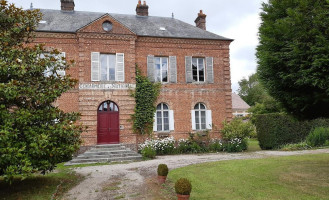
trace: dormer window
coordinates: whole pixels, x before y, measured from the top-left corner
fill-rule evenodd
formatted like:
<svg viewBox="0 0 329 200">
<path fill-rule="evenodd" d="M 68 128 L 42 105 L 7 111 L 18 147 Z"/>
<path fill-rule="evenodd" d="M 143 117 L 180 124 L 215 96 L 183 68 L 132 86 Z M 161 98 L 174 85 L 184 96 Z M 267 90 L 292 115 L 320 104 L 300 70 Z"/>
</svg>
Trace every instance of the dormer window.
<svg viewBox="0 0 329 200">
<path fill-rule="evenodd" d="M 109 32 L 107 31 L 111 31 L 113 27 L 112 23 L 108 21 L 105 21 L 102 26 L 103 26 L 103 30 Z"/>
</svg>

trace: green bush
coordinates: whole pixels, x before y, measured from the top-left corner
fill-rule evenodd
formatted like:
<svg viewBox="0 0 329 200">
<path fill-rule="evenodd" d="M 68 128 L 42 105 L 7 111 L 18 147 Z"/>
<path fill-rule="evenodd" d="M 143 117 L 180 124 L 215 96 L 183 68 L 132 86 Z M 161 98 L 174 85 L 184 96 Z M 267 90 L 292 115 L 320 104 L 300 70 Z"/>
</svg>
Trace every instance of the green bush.
<svg viewBox="0 0 329 200">
<path fill-rule="evenodd" d="M 304 141 L 307 136 L 310 132 L 312 130 L 316 127 L 322 126 L 329 127 L 329 119 L 317 119 L 309 121 L 298 121 L 290 116 L 283 114 L 261 114 L 255 116 L 255 124 L 257 132 L 257 137 L 259 141 L 259 144 L 262 149 L 276 149 L 281 147 L 286 144 L 300 143 L 300 142 Z"/>
<path fill-rule="evenodd" d="M 301 143 L 293 144 L 287 144 L 282 146 L 281 149 L 281 150 L 286 151 L 302 150 L 305 150 L 313 148 L 305 142 L 299 142 Z"/>
<path fill-rule="evenodd" d="M 224 150 L 228 152 L 241 152 L 245 150 L 247 150 L 248 146 L 248 139 L 242 139 L 236 138 L 229 141 L 226 141 L 224 144 Z"/>
<path fill-rule="evenodd" d="M 321 146 L 325 145 L 326 142 L 329 141 L 329 128 L 322 127 L 318 127 L 316 128 L 310 132 L 306 139 L 307 144 L 313 147 Z"/>
<path fill-rule="evenodd" d="M 177 194 L 186 195 L 190 195 L 192 188 L 191 182 L 187 179 L 185 178 L 181 178 L 177 180 L 175 184 L 175 190 Z"/>
<path fill-rule="evenodd" d="M 169 171 L 169 170 L 166 164 L 159 164 L 157 170 L 158 175 L 161 176 L 167 176 Z"/>
<path fill-rule="evenodd" d="M 223 129 L 221 130 L 222 136 L 223 139 L 229 141 L 237 138 L 242 139 L 255 135 L 255 128 L 253 124 L 249 122 L 244 122 L 239 118 L 235 118 L 229 123 L 225 121 L 223 124 Z"/>
<path fill-rule="evenodd" d="M 156 151 L 150 146 L 147 146 L 141 150 L 141 155 L 142 153 L 143 158 L 147 158 L 154 159 L 156 155 Z"/>
</svg>

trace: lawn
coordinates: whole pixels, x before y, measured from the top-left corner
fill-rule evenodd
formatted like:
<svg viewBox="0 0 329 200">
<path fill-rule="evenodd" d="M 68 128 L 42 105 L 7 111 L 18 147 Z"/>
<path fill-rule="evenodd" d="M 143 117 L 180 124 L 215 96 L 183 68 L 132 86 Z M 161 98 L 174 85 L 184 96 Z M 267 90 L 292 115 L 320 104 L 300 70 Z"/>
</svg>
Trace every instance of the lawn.
<svg viewBox="0 0 329 200">
<path fill-rule="evenodd" d="M 263 159 L 238 160 L 214 162 L 188 166 L 170 171 L 168 179 L 174 182 L 181 177 L 185 177 L 191 180 L 193 189 L 191 195 L 191 200 L 195 199 L 253 199 L 251 200 L 260 199 L 282 199 L 296 200 L 329 199 L 329 154 L 320 154 L 316 155 L 307 155 L 269 158 Z"/>
<path fill-rule="evenodd" d="M 68 167 L 63 167 L 63 164 L 60 164 L 58 168 L 53 172 L 46 175 L 34 175 L 22 181 L 21 182 L 18 176 L 11 185 L 5 182 L 0 177 L 0 200 L 35 200 L 56 199 L 60 199 L 64 193 L 84 179 L 80 176 L 79 176 Z"/>
<path fill-rule="evenodd" d="M 249 139 L 248 144 L 248 150 L 246 151 L 250 152 L 257 151 L 261 151 L 261 148 L 259 147 L 259 143 L 257 139 Z"/>
</svg>

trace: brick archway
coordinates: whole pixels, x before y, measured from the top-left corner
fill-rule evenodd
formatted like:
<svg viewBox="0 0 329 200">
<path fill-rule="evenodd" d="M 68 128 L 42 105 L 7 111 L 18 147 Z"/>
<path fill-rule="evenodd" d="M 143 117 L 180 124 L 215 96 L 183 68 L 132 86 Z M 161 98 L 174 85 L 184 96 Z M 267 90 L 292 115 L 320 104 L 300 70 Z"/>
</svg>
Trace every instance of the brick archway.
<svg viewBox="0 0 329 200">
<path fill-rule="evenodd" d="M 116 144 L 120 143 L 120 139 L 119 134 L 120 134 L 119 123 L 119 108 L 116 103 L 113 102 L 108 100 L 109 101 L 102 102 L 99 106 L 97 112 L 97 144 Z"/>
</svg>

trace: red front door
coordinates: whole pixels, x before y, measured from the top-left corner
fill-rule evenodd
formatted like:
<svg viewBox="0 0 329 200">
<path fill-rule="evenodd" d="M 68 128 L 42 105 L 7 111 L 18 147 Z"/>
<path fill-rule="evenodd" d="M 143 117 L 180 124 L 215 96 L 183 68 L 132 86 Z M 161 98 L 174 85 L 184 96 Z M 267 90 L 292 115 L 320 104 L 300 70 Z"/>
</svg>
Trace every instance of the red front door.
<svg viewBox="0 0 329 200">
<path fill-rule="evenodd" d="M 103 103 L 99 106 L 98 110 L 97 121 L 97 143 L 100 144 L 116 144 L 120 142 L 119 139 L 119 111 L 117 106 L 114 102 L 108 101 Z"/>
</svg>

